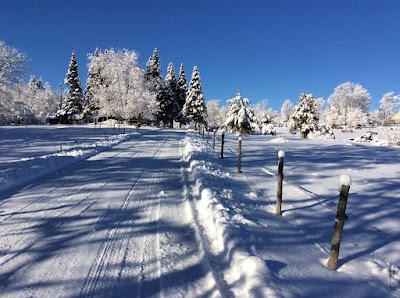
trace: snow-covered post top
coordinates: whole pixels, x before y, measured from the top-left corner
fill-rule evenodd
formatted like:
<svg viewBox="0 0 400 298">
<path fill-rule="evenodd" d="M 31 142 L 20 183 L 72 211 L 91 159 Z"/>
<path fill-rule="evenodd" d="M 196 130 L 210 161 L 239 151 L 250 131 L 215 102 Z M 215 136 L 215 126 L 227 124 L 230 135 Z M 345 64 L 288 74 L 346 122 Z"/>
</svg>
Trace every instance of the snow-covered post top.
<svg viewBox="0 0 400 298">
<path fill-rule="evenodd" d="M 225 158 L 223 157 L 224 147 L 224 142 L 225 130 L 222 130 L 221 135 L 221 159 Z"/>
<path fill-rule="evenodd" d="M 215 148 L 216 134 L 216 130 L 214 127 L 213 132 L 213 143 L 212 148 L 214 149 Z"/>
<path fill-rule="evenodd" d="M 241 172 L 241 158 L 242 152 L 241 154 L 242 150 L 242 138 L 240 135 L 238 138 L 238 166 L 237 173 L 240 174 Z"/>
<path fill-rule="evenodd" d="M 350 176 L 346 174 L 342 174 L 340 177 L 340 184 L 342 185 L 351 186 L 352 180 Z"/>
<path fill-rule="evenodd" d="M 351 176 L 344 174 L 340 175 L 340 180 L 339 187 L 340 193 L 337 212 L 335 220 L 334 231 L 331 248 L 330 255 L 327 265 L 330 269 L 335 270 L 337 269 L 337 265 L 339 254 L 339 252 L 345 220 L 347 219 L 346 210 L 348 198 L 351 182 Z"/>
<path fill-rule="evenodd" d="M 279 216 L 282 215 L 282 206 L 281 208 L 282 203 L 282 199 L 283 177 L 283 170 L 284 158 L 285 154 L 283 150 L 280 150 L 278 153 L 279 160 L 278 163 L 278 172 L 277 191 L 277 198 L 275 214 Z"/>
</svg>

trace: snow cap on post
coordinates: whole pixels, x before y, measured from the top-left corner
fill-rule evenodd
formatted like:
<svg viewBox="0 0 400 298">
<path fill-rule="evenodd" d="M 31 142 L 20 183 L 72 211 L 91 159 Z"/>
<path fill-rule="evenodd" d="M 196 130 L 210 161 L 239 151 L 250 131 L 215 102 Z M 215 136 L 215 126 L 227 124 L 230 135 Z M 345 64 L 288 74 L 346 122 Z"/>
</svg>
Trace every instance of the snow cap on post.
<svg viewBox="0 0 400 298">
<path fill-rule="evenodd" d="M 285 152 L 282 150 L 281 149 L 278 153 L 278 157 L 280 158 L 284 158 L 285 156 Z"/>
<path fill-rule="evenodd" d="M 350 176 L 346 174 L 342 174 L 341 176 L 340 174 L 340 183 L 339 181 L 338 191 L 340 192 L 343 185 L 346 186 L 350 186 L 352 182 L 352 180 Z"/>
</svg>

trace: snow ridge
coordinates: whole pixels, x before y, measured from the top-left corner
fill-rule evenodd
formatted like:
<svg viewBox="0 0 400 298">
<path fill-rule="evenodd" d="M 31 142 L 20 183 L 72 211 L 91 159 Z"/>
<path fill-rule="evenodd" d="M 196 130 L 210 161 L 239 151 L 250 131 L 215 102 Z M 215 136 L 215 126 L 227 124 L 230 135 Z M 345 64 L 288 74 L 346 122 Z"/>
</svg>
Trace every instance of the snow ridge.
<svg viewBox="0 0 400 298">
<path fill-rule="evenodd" d="M 218 196 L 207 184 L 206 174 L 207 166 L 204 161 L 207 157 L 207 152 L 208 148 L 202 141 L 199 135 L 190 130 L 183 141 L 184 145 L 183 155 L 183 159 L 187 161 L 189 165 L 188 172 L 192 175 L 194 183 L 193 189 L 198 219 L 207 240 L 209 253 L 214 257 L 213 261 L 220 263 L 227 268 L 220 273 L 228 286 L 230 291 L 237 297 L 274 297 L 278 295 L 272 288 L 268 286 L 266 281 L 270 274 L 264 260 L 256 256 L 251 255 L 241 243 L 240 238 L 241 234 L 235 225 L 236 221 L 245 222 L 252 225 L 252 222 L 247 220 L 239 213 L 232 215 L 229 209 L 222 202 Z"/>
</svg>

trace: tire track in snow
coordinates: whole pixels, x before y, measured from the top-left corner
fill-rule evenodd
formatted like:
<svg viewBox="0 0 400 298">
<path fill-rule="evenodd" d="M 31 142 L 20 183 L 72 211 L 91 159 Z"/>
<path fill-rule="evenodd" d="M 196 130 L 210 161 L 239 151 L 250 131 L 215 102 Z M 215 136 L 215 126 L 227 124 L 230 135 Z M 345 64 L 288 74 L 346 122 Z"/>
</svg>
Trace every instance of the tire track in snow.
<svg viewBox="0 0 400 298">
<path fill-rule="evenodd" d="M 63 195 L 72 195 L 77 193 L 80 191 L 85 189 L 85 185 L 79 189 L 74 188 L 69 192 L 65 192 L 66 187 L 72 183 L 79 181 L 80 177 L 73 176 L 66 179 L 64 179 L 65 182 L 61 182 L 57 187 L 52 187 L 50 191 L 45 194 L 40 194 L 38 198 L 33 200 L 29 204 L 25 205 L 17 210 L 12 212 L 8 214 L 0 214 L 0 218 L 5 217 L 0 222 L 1 223 L 16 215 L 26 212 L 30 212 L 26 210 L 36 203 L 47 199 L 55 193 L 56 194 L 59 189 L 63 189 Z M 76 166 L 76 164 L 72 164 L 62 169 L 57 170 L 57 172 L 65 171 L 67 169 Z M 132 148 L 137 144 L 140 143 L 140 140 L 129 146 L 129 148 L 124 148 L 125 152 Z M 124 153 L 124 152 L 116 152 L 111 158 L 115 158 L 120 155 Z M 8 202 L 10 200 L 4 200 L 0 205 L 1 206 Z M 107 150 L 100 153 L 108 154 Z M 29 184 L 31 185 L 34 184 L 34 181 Z M 97 155 L 87 158 L 90 159 Z M 38 178 L 42 180 L 44 178 Z"/>
<path fill-rule="evenodd" d="M 0 244 L 3 250 L 0 256 L 0 264 L 1 272 L 0 277 L 3 287 L 8 279 L 34 260 L 28 253 L 36 247 L 55 231 L 65 224 L 63 218 L 72 213 L 76 217 L 81 217 L 94 206 L 99 199 L 99 197 L 91 199 L 95 192 L 91 192 L 87 194 L 82 193 L 84 189 L 88 188 L 99 189 L 104 188 L 113 182 L 111 180 L 100 184 L 96 183 L 77 188 L 73 188 L 73 190 L 67 194 L 67 198 L 63 197 L 65 193 L 63 187 L 70 185 L 71 182 L 66 182 L 22 208 L 23 212 L 14 212 L 5 219 L 0 230 L 1 240 Z M 21 231 L 26 231 L 33 230 L 41 224 L 33 225 L 31 221 L 24 218 L 24 214 L 29 214 L 29 212 L 34 213 L 34 220 L 40 221 L 50 216 L 53 221 L 58 222 L 46 230 L 46 234 L 41 235 L 37 238 L 33 233 L 28 233 L 30 238 L 20 236 Z M 140 142 L 136 142 L 128 147 L 113 155 L 109 158 L 113 158 L 131 151 L 130 150 Z M 42 208 L 35 207 L 41 201 L 43 201 L 47 199 L 44 211 L 35 212 Z M 78 199 L 77 201 L 64 207 L 59 205 L 69 201 L 73 198 Z M 10 254 L 7 250 L 8 243 L 12 243 L 14 252 Z M 48 196 L 49 193 L 54 193 L 57 199 L 55 200 Z M 78 176 L 71 180 L 73 183 L 79 180 Z M 14 220 L 7 225 L 4 222 Z M 22 247 L 18 247 L 18 243 L 22 243 Z M 138 150 L 134 155 L 139 155 Z M 56 211 L 62 211 L 55 214 L 53 213 Z M 11 226 L 12 230 L 7 233 Z M 14 221 L 18 224 L 13 225 Z M 101 154 L 107 154 L 105 151 Z M 117 174 L 123 170 L 121 169 Z"/>
<path fill-rule="evenodd" d="M 147 167 L 157 155 L 164 146 L 168 139 L 167 137 L 157 148 L 148 160 L 142 165 L 143 169 L 133 184 L 128 194 L 125 198 L 114 221 L 116 222 L 115 226 L 109 230 L 96 255 L 95 261 L 91 267 L 81 290 L 80 297 L 95 297 L 99 295 L 99 290 L 104 296 L 104 291 L 110 291 L 110 294 L 116 292 L 115 287 L 119 284 L 126 266 L 122 266 L 128 262 L 133 262 L 136 260 L 130 254 L 132 247 L 137 246 L 137 242 L 124 236 L 119 248 L 115 248 L 117 235 L 133 229 L 131 228 L 122 227 L 122 222 L 124 222 L 127 216 L 126 211 L 132 202 L 132 209 L 137 208 L 147 209 L 149 203 L 145 204 L 139 199 L 134 199 L 134 191 L 141 180 L 149 180 L 144 183 L 148 192 L 154 183 L 157 173 L 155 169 L 149 175 Z M 139 244 L 138 250 L 141 261 L 137 264 L 140 269 L 134 275 L 138 276 L 136 291 L 136 297 L 141 297 L 142 292 L 141 283 L 144 279 L 144 249 L 150 246 L 143 240 Z M 112 271 L 109 267 L 110 262 L 112 264 L 121 264 L 119 272 Z M 147 219 L 144 217 L 135 224 L 145 224 Z M 128 226 L 133 225 L 133 219 L 128 221 Z M 133 274 L 126 273 L 128 276 Z M 105 283 L 111 283 L 109 286 Z M 151 214 L 154 212 L 151 210 Z"/>
</svg>

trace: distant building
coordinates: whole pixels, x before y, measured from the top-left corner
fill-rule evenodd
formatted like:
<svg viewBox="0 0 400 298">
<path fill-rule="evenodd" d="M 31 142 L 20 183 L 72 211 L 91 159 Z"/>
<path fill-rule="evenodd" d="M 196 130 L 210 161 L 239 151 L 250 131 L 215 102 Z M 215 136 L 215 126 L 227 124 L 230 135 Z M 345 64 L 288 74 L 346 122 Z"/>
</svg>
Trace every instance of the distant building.
<svg viewBox="0 0 400 298">
<path fill-rule="evenodd" d="M 397 123 L 400 123 L 400 112 L 398 112 L 398 113 L 394 115 L 392 119 Z"/>
</svg>

